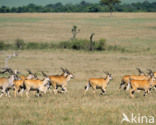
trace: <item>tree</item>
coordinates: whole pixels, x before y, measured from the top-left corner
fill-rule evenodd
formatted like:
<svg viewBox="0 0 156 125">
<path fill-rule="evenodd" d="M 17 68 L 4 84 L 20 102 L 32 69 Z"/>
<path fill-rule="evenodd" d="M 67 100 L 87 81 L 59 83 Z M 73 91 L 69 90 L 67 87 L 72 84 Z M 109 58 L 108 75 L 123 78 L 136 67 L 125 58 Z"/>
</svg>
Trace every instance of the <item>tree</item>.
<svg viewBox="0 0 156 125">
<path fill-rule="evenodd" d="M 80 31 L 80 29 L 77 29 L 77 26 L 75 24 L 72 29 L 72 35 L 73 33 L 72 40 L 75 40 L 77 35 Z"/>
<path fill-rule="evenodd" d="M 82 6 L 86 6 L 90 4 L 85 1 L 81 1 L 80 4 Z"/>
<path fill-rule="evenodd" d="M 92 5 L 90 5 L 88 9 L 88 12 L 100 12 L 100 6 L 96 4 Z"/>
<path fill-rule="evenodd" d="M 118 0 L 100 0 L 100 4 L 103 5 L 107 5 L 108 6 L 110 10 L 110 14 L 112 15 L 113 7 L 114 6 L 117 4 L 118 4 L 122 1 Z"/>
</svg>

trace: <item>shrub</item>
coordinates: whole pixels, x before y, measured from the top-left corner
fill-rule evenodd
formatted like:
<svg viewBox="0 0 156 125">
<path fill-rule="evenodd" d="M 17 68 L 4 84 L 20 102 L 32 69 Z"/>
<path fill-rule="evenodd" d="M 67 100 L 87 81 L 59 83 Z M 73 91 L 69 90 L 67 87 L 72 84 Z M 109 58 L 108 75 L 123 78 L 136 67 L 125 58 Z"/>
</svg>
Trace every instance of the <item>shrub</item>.
<svg viewBox="0 0 156 125">
<path fill-rule="evenodd" d="M 15 49 L 15 48 L 14 44 L 5 44 L 5 50 L 10 49 Z"/>
<path fill-rule="evenodd" d="M 57 46 L 57 48 L 71 49 L 78 50 L 89 50 L 90 45 L 90 41 L 85 39 L 73 39 L 75 40 L 60 42 Z M 105 50 L 106 50 L 106 40 L 104 39 L 102 39 L 94 43 L 94 50 L 102 50 L 100 51 Z"/>
<path fill-rule="evenodd" d="M 57 46 L 57 48 L 58 48 L 71 49 L 72 47 L 72 43 L 68 41 L 62 41 L 64 42 L 60 42 Z"/>
<path fill-rule="evenodd" d="M 14 45 L 12 44 L 6 44 L 2 41 L 0 41 L 0 50 L 1 50 L 14 49 Z"/>
<path fill-rule="evenodd" d="M 40 43 L 39 45 L 39 49 L 46 49 L 50 48 L 50 44 L 46 43 Z"/>
<path fill-rule="evenodd" d="M 4 42 L 2 41 L 0 41 L 0 50 L 6 49 L 4 48 L 6 47 Z"/>
<path fill-rule="evenodd" d="M 51 43 L 49 43 L 49 47 L 50 49 L 55 48 L 57 48 L 57 44 Z"/>
<path fill-rule="evenodd" d="M 84 50 L 88 50 L 89 46 L 89 41 L 84 39 L 73 39 L 75 40 L 60 42 L 57 47 L 58 48 L 71 49 L 78 50 L 82 50 L 80 49 Z"/>
<path fill-rule="evenodd" d="M 80 50 L 84 50 L 88 51 L 90 47 L 90 41 L 85 39 L 75 39 L 67 41 L 64 41 L 56 44 L 52 43 L 36 43 L 34 42 L 24 43 L 24 41 L 25 40 L 17 39 L 15 43 L 16 44 L 6 44 L 2 41 L 0 41 L 0 49 L 49 49 L 53 48 L 68 49 Z M 102 51 L 107 49 L 106 46 L 106 41 L 105 39 L 101 39 L 101 40 L 94 42 L 93 41 L 93 46 L 94 50 Z M 114 47 L 110 47 L 112 48 L 108 48 L 112 50 L 117 49 Z"/>
<path fill-rule="evenodd" d="M 76 39 L 71 41 L 72 47 L 72 49 L 79 50 L 88 50 L 89 48 L 89 44 L 90 44 L 89 40 L 83 39 Z"/>
<path fill-rule="evenodd" d="M 95 49 L 98 50 L 106 50 L 106 46 L 107 48 L 106 44 L 106 40 L 104 39 L 100 39 L 99 41 L 95 43 Z"/>
<path fill-rule="evenodd" d="M 21 39 L 17 39 L 15 43 L 16 48 L 19 49 L 24 49 L 25 43 L 23 42 L 25 41 Z"/>
<path fill-rule="evenodd" d="M 54 44 L 46 43 L 37 43 L 31 42 L 26 44 L 26 49 L 44 49 L 53 48 L 54 46 Z"/>
<path fill-rule="evenodd" d="M 39 44 L 38 43 L 30 42 L 31 43 L 27 43 L 26 46 L 27 49 L 39 49 Z"/>
</svg>

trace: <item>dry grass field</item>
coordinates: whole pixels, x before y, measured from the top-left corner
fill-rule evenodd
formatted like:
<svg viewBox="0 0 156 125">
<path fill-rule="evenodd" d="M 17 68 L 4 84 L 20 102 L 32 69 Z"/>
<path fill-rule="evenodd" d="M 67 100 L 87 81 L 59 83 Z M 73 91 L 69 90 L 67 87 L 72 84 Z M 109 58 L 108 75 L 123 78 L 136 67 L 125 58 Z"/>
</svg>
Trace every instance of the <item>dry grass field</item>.
<svg viewBox="0 0 156 125">
<path fill-rule="evenodd" d="M 34 72 L 45 70 L 49 74 L 60 74 L 61 72 L 60 67 L 67 67 L 75 76 L 75 78 L 69 82 L 67 89 L 69 93 L 54 95 L 51 91 L 41 97 L 35 97 L 32 91 L 30 98 L 22 97 L 13 97 L 13 91 L 11 91 L 11 98 L 4 97 L 0 98 L 0 125 L 117 125 L 121 124 L 122 114 L 123 113 L 130 117 L 132 113 L 137 116 L 154 116 L 156 125 L 156 91 L 155 91 L 143 98 L 143 92 L 135 93 L 135 98 L 131 99 L 128 92 L 119 89 L 120 82 L 123 75 L 130 74 L 137 74 L 136 67 L 139 67 L 145 71 L 150 68 L 156 71 L 156 49 L 155 51 L 156 43 L 156 13 L 114 13 L 113 17 L 109 17 L 109 13 L 103 14 L 104 13 L 97 14 L 83 13 L 69 14 L 63 13 L 53 14 L 49 13 L 41 14 L 24 14 L 0 14 L 0 40 L 7 42 L 13 42 L 18 38 L 25 40 L 25 42 L 57 42 L 70 39 L 71 37 L 71 29 L 73 25 L 77 25 L 81 30 L 77 37 L 88 39 L 91 32 L 95 32 L 95 40 L 99 40 L 101 38 L 106 38 L 108 44 L 119 45 L 134 50 L 142 50 L 138 52 L 124 52 L 124 53 L 112 51 L 93 52 L 66 50 L 59 49 L 57 50 L 18 50 L 18 56 L 9 60 L 9 66 L 22 72 L 25 73 L 27 68 L 31 69 Z M 89 77 L 105 77 L 103 71 L 108 71 L 112 73 L 113 79 L 108 86 L 106 94 L 101 97 L 99 89 L 94 96 L 91 89 L 90 89 L 87 94 L 83 97 L 84 87 Z M 4 67 L 4 61 L 7 56 L 13 52 L 9 50 L 7 51 L 0 51 L 0 68 Z M 125 121 L 122 125 L 128 125 Z M 147 49 L 150 51 L 143 51 Z"/>
<path fill-rule="evenodd" d="M 78 34 L 78 38 L 89 39 L 90 34 L 94 32 L 95 34 L 95 40 L 100 40 L 98 39 L 104 38 L 111 44 L 121 45 L 125 47 L 131 46 L 139 48 L 152 48 L 156 45 L 155 41 L 156 37 L 156 13 L 114 13 L 112 17 L 110 17 L 109 13 L 79 13 L 75 14 L 69 13 L 44 13 L 40 14 L 36 13 L 32 13 L 30 14 L 27 13 L 23 14 L 0 14 L 0 39 L 8 42 L 12 42 L 18 38 L 24 40 L 28 42 L 56 42 L 61 41 L 68 40 L 72 37 L 71 30 L 73 25 L 77 25 L 81 32 Z M 141 45 L 141 43 L 145 43 Z"/>
</svg>

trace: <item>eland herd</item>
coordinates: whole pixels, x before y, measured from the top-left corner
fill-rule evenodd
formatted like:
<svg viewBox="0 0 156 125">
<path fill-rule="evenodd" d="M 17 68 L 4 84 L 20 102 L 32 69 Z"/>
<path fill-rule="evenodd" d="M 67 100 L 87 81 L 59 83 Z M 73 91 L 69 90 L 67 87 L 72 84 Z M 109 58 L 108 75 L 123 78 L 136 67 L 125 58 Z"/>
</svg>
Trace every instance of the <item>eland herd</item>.
<svg viewBox="0 0 156 125">
<path fill-rule="evenodd" d="M 0 74 L 4 74 L 7 73 L 10 75 L 7 77 L 0 77 L 0 87 L 1 91 L 0 98 L 4 95 L 10 97 L 9 91 L 12 89 L 14 90 L 14 94 L 15 98 L 18 94 L 22 96 L 24 91 L 27 97 L 29 97 L 30 90 L 31 91 L 36 91 L 36 96 L 41 96 L 41 92 L 42 93 L 46 94 L 48 90 L 53 89 L 54 94 L 56 94 L 60 92 L 63 93 L 67 92 L 67 87 L 68 81 L 75 77 L 74 76 L 69 70 L 61 67 L 62 73 L 63 74 L 55 75 L 47 75 L 45 72 L 41 71 L 41 73 L 43 77 L 43 79 L 38 78 L 38 76 L 34 73 L 33 73 L 29 70 L 27 70 L 28 74 L 26 75 L 22 75 L 19 71 L 15 70 L 13 70 L 10 68 L 3 68 L 0 72 Z M 139 73 L 138 75 L 126 75 L 122 77 L 119 89 L 123 88 L 125 90 L 129 90 L 130 94 L 130 97 L 134 98 L 134 93 L 139 90 L 143 90 L 144 92 L 144 96 L 146 96 L 153 88 L 156 89 L 156 72 L 154 72 L 150 69 L 149 69 L 147 74 L 146 74 L 139 68 L 137 68 L 137 69 Z M 105 78 L 90 78 L 87 83 L 85 87 L 84 94 L 85 96 L 90 87 L 91 88 L 92 88 L 94 94 L 96 91 L 96 89 L 99 89 L 103 92 L 100 94 L 105 94 L 107 86 L 112 79 L 112 75 L 108 72 L 103 72 L 107 75 L 106 76 Z M 61 91 L 58 90 L 58 88 L 61 88 Z"/>
</svg>

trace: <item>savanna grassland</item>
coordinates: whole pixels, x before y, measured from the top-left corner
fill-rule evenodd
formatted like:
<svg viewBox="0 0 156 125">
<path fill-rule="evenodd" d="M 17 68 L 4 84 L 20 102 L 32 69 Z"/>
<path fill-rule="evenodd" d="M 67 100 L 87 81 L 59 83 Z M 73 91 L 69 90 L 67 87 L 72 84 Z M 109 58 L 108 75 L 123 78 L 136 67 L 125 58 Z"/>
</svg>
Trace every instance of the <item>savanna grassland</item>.
<svg viewBox="0 0 156 125">
<path fill-rule="evenodd" d="M 26 69 L 30 68 L 33 72 L 44 71 L 48 74 L 60 74 L 61 72 L 60 67 L 66 67 L 74 74 L 75 78 L 70 81 L 67 88 L 69 93 L 54 95 L 52 91 L 41 97 L 35 97 L 32 91 L 30 98 L 22 97 L 13 97 L 13 91 L 11 91 L 12 98 L 4 97 L 0 98 L 0 125 L 109 125 L 117 125 L 121 124 L 122 117 L 122 113 L 126 114 L 130 117 L 132 113 L 139 115 L 154 116 L 156 121 L 156 91 L 153 90 L 151 94 L 150 94 L 143 98 L 143 92 L 135 93 L 135 98 L 131 99 L 128 92 L 119 89 L 120 82 L 123 75 L 130 74 L 138 74 L 135 67 L 139 67 L 145 71 L 149 68 L 156 71 L 155 65 L 156 63 L 156 41 L 156 13 L 114 13 L 111 18 L 108 13 L 59 13 L 32 13 L 30 14 L 27 13 L 23 14 L 0 14 L 0 40 L 8 43 L 15 42 L 16 39 L 22 39 L 26 42 L 58 42 L 68 40 L 72 37 L 71 31 L 72 25 L 77 25 L 80 30 L 80 32 L 77 37 L 83 39 L 89 39 L 90 33 L 95 32 L 95 41 L 105 37 L 108 45 L 115 45 L 127 48 L 129 50 L 134 50 L 129 52 L 111 51 L 100 51 L 92 52 L 61 49 L 35 50 L 17 50 L 18 56 L 14 57 L 9 60 L 9 66 L 14 69 L 17 69 L 26 75 Z M 106 94 L 103 96 L 100 95 L 100 90 L 94 95 L 90 89 L 87 94 L 83 97 L 84 87 L 89 77 L 105 77 L 103 70 L 112 73 L 113 79 L 108 86 Z M 0 51 L 0 68 L 4 67 L 4 59 L 15 50 L 10 50 L 4 51 Z M 128 123 L 122 123 L 126 125 Z"/>
</svg>

